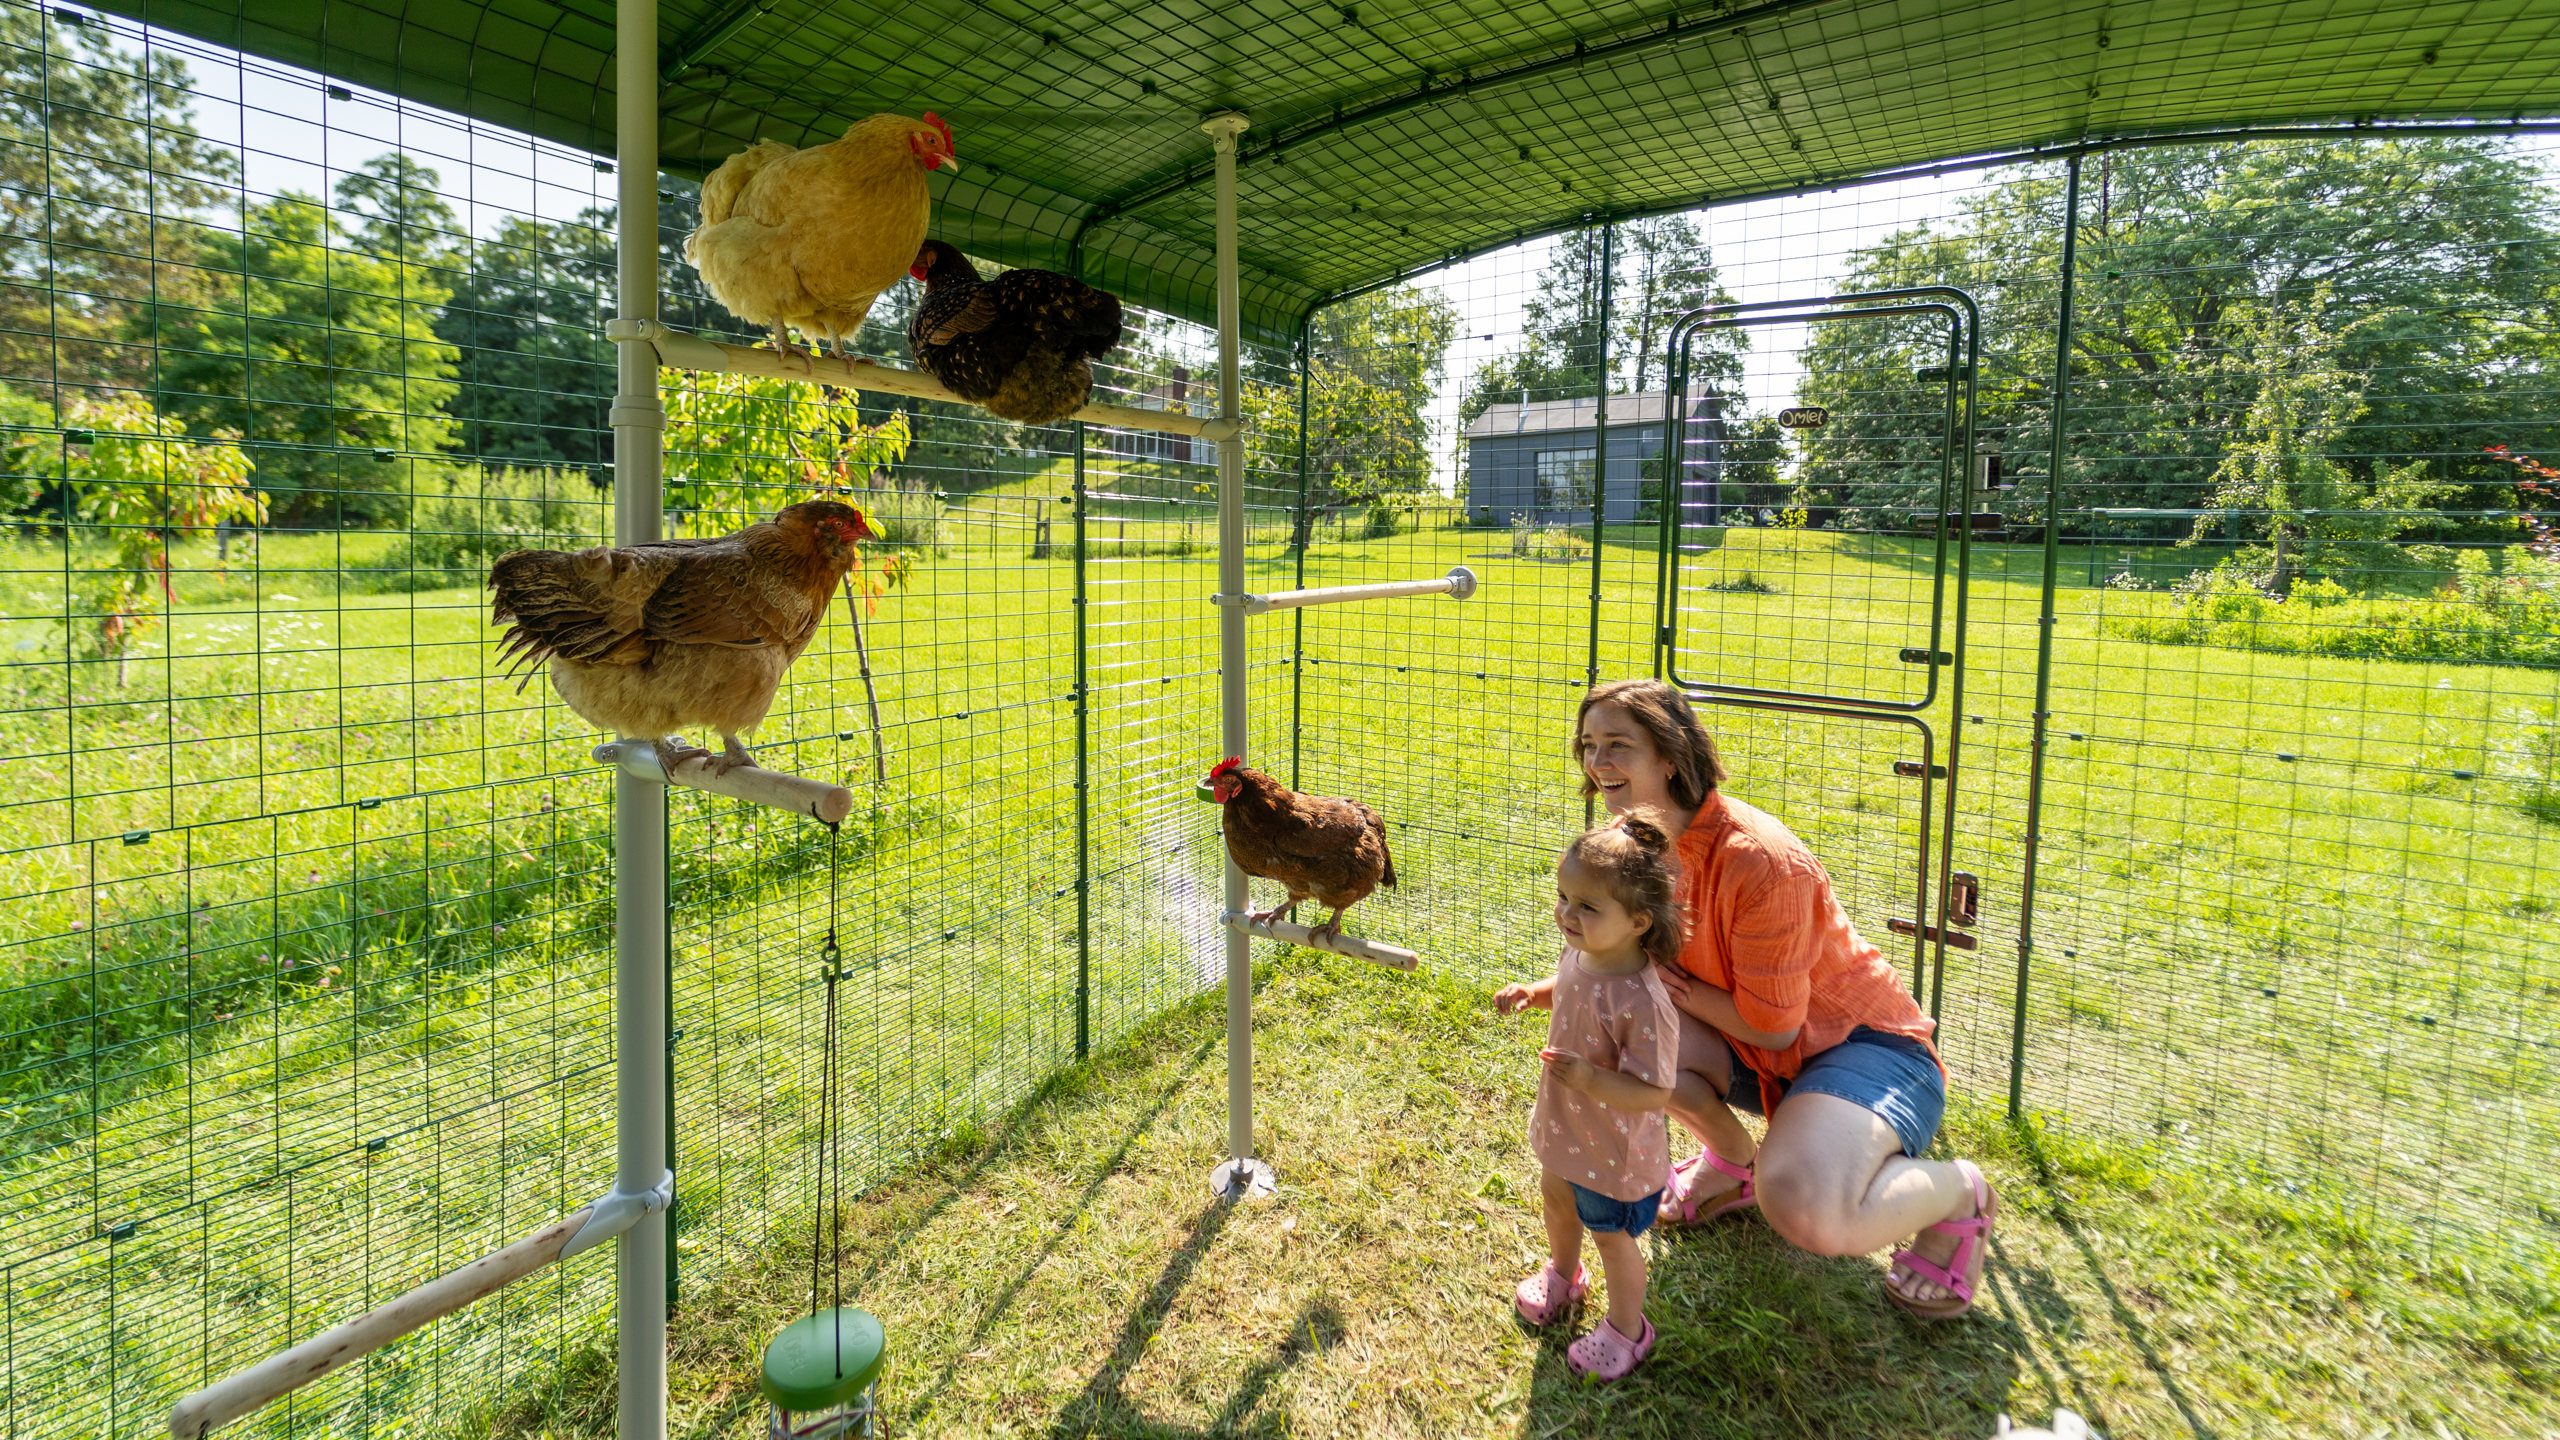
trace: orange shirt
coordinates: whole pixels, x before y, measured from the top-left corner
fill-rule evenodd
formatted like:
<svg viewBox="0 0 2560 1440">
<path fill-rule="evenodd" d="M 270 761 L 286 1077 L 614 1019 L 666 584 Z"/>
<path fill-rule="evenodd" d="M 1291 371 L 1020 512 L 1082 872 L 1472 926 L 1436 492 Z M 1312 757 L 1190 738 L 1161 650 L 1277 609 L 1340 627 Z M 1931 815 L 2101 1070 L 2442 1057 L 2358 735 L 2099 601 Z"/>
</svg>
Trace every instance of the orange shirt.
<svg viewBox="0 0 2560 1440">
<path fill-rule="evenodd" d="M 1778 1102 L 1769 1078 L 1792 1079 L 1807 1059 L 1839 1044 L 1859 1025 L 1928 1042 L 1936 1025 L 1920 1011 L 1907 986 L 1877 948 L 1860 937 L 1836 897 L 1829 877 L 1807 846 L 1768 813 L 1719 793 L 1711 794 L 1676 844 L 1682 864 L 1679 900 L 1687 927 L 1680 964 L 1694 978 L 1732 994 L 1741 1020 L 1764 1033 L 1799 1032 L 1792 1046 L 1775 1052 L 1732 1039 L 1733 1048 L 1763 1078 L 1764 1109 Z"/>
</svg>

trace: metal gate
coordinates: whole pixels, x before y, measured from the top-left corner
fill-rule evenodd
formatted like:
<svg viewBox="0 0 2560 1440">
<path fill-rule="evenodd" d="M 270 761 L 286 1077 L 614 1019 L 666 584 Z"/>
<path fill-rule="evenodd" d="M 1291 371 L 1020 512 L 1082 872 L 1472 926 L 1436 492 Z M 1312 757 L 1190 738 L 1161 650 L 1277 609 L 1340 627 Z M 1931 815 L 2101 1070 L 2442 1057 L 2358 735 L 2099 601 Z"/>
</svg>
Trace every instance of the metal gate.
<svg viewBox="0 0 2560 1440">
<path fill-rule="evenodd" d="M 1669 337 L 1670 434 L 1660 492 L 1655 673 L 1722 714 L 1711 723 L 1735 773 L 1821 855 L 1853 920 L 1909 939 L 1913 992 L 1938 1011 L 1945 948 L 1974 949 L 1979 881 L 1952 866 L 1963 680 L 1965 586 L 1973 531 L 1999 517 L 1975 512 L 1971 491 L 1996 482 L 1996 464 L 1969 464 L 1979 315 L 1969 294 L 1949 286 L 1707 308 L 1682 318 Z M 1764 356 L 1768 345 L 1826 346 L 1870 359 L 1847 367 L 1848 384 L 1778 414 L 1782 437 L 1748 433 L 1727 420 L 1713 395 L 1690 396 L 1701 354 L 1721 332 L 1749 338 Z"/>
</svg>

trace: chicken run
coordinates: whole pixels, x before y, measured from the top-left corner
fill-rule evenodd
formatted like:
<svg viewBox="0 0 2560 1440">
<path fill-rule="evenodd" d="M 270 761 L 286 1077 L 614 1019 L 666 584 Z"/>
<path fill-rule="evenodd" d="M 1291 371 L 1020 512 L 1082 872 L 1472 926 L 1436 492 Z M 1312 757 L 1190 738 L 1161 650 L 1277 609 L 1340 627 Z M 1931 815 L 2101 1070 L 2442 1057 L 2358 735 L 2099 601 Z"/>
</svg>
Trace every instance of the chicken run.
<svg viewBox="0 0 2560 1440">
<path fill-rule="evenodd" d="M 101 1340 L 109 1420 L 33 1421 L 29 1435 L 425 1424 L 446 1380 L 527 1389 L 518 1352 L 610 1333 L 619 1435 L 667 1434 L 669 1321 L 690 1275 L 746 1265 L 808 1203 L 806 1306 L 759 1354 L 774 1440 L 872 1433 L 897 1339 L 847 1282 L 844 1191 L 883 1181 L 1194 994 L 1224 993 L 1225 1146 L 1204 1178 L 1214 1214 L 1286 1191 L 1291 1163 L 1255 1125 L 1255 941 L 1483 979 L 1553 936 L 1514 894 L 1594 812 L 1559 786 L 1564 719 L 1595 684 L 1650 668 L 1698 704 L 1762 792 L 1788 801 L 1950 1047 L 1949 1073 L 2010 1117 L 2121 1091 L 2137 1136 L 2203 1134 L 2326 1186 L 2370 1169 L 2487 1232 L 2539 1204 L 2511 1177 L 2547 1130 L 2483 1070 L 2431 1142 L 2361 1131 L 2339 1146 L 2331 1071 L 2269 1041 L 2285 1113 L 2252 1130 L 2189 1093 L 2226 1077 L 2125 996 L 2153 966 L 2276 1032 L 2305 970 L 2347 988 L 2442 940 L 2477 971 L 2336 1007 L 2319 1025 L 2443 1044 L 2514 1020 L 2464 1015 L 2544 902 L 2347 901 L 2346 864 L 2308 856 L 2310 747 L 2103 745 L 2172 702 L 2095 658 L 2098 636 L 2202 652 L 2216 604 L 2257 644 L 2295 614 L 2386 602 L 2316 589 L 2307 547 L 2373 548 L 2375 498 L 2070 503 L 2107 417 L 2175 386 L 2085 373 L 2072 347 L 2139 209 L 2111 159 L 2191 145 L 2199 175 L 2251 147 L 2544 137 L 2551 65 L 2446 60 L 2523 53 L 2506 11 L 2411 20 L 2376 4 L 2068 7 L 1799 0 L 1521 12 L 1447 3 L 1052 13 L 794 0 L 488 0 L 404 9 L 338 0 L 112 0 L 31 23 L 215 47 L 319 76 L 327 103 L 536 137 L 527 187 L 588 184 L 612 279 L 567 330 L 612 378 L 578 435 L 541 385 L 368 360 L 378 379 L 505 390 L 552 449 L 475 450 L 539 479 L 584 464 L 597 495 L 474 496 L 426 464 L 450 443 L 412 417 L 359 445 L 168 420 L 153 442 L 314 472 L 309 535 L 360 511 L 360 474 L 405 472 L 418 517 L 376 568 L 330 557 L 325 582 L 395 596 L 461 572 L 495 634 L 386 640 L 382 609 L 340 601 L 331 646 L 404 655 L 412 724 L 479 724 L 475 779 L 436 782 L 426 747 L 349 761 L 379 699 L 346 667 L 325 687 L 335 787 L 217 821 L 180 813 L 180 780 L 119 782 L 170 811 L 76 837 L 88 975 L 98 972 L 117 886 L 261 866 L 271 913 L 292 851 L 320 940 L 234 943 L 272 1003 L 348 1004 L 346 1055 L 284 1034 L 181 1056 L 183 1120 L 105 1124 L 118 1076 L 86 1074 L 85 1200 L 10 1280 L 10 1344 L 42 1305 L 112 1314 L 146 1264 L 289 1266 L 187 1301 L 195 1357 L 135 1379 L 127 1342 Z M 2491 761 L 2426 740 L 2390 791 L 2537 877 L 2536 845 L 2443 797 L 2558 754 L 2523 666 Z M 1785 200 L 1813 227 L 1767 237 L 1745 300 L 1640 255 L 1641 302 L 1618 290 L 1630 224 Z M 1377 419 L 1398 358 L 1487 315 L 1516 345 L 1449 380 L 1447 469 Z M 324 207 L 292 191 L 239 239 L 352 265 L 351 214 L 405 246 L 413 174 L 386 165 Z M 1947 202 L 1998 266 L 2025 234 L 2057 239 L 2045 268 L 1956 284 L 1928 226 L 1821 228 L 1864 187 Z M 2307 282 L 2259 382 L 2319 413 L 2361 320 L 2323 330 L 2331 289 Z M 307 660 L 271 580 L 252 581 L 255 752 Z M 527 698 L 519 732 L 448 714 L 422 653 L 464 647 Z M 478 946 L 522 971 L 416 970 L 369 1012 L 355 977 L 371 954 Z M 2258 760 L 2248 816 L 2181 842 L 2145 830 Z M 77 1013 L 25 1025 L 67 1056 L 105 1052 L 116 1015 L 94 982 Z M 2271 574 L 2223 595 L 2172 547 L 2272 548 Z M 1745 366 L 1778 356 L 1831 387 L 1744 417 Z M 161 604 L 180 609 L 170 547 L 191 529 L 163 497 L 114 521 L 157 545 Z M 2449 559 L 2422 603 L 2453 607 L 2520 574 Z M 241 1179 L 216 1187 L 153 1170 L 203 1131 Z M 87 419 L 46 432 L 90 486 L 115 428 Z M 231 675 L 170 663 L 162 713 L 173 718 Z M 143 598 L 96 627 L 119 688 Z M 218 826 L 266 827 L 252 863 L 192 849 Z M 478 879 L 436 849 L 476 822 L 489 842 Z M 1446 302 L 1478 265 L 1509 286 L 1491 307 Z M 235 520 L 214 520 L 208 586 L 230 586 Z M 2250 906 L 2286 914 L 2276 939 L 2232 939 Z M 56 1397 L 91 1384 L 85 1353 L 45 1373 Z M 103 1281 L 42 1269 L 94 1242 Z M 1556 260 L 1535 294 L 1509 267 L 1540 245 Z M 1818 246 L 1856 285 L 1811 286 Z M 445 1187 L 447 1147 L 486 1173 Z M 909 1048 L 884 1013 L 936 1027 Z M 895 784 L 901 745 L 931 783 Z"/>
</svg>

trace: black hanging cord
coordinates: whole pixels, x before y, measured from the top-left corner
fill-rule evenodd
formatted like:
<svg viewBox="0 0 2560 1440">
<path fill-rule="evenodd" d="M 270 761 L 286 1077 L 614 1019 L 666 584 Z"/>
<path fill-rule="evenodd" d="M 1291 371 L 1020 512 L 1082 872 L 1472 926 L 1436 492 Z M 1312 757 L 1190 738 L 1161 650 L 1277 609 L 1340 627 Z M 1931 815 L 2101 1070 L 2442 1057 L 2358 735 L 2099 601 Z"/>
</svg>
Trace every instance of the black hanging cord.
<svg viewBox="0 0 2560 1440">
<path fill-rule="evenodd" d="M 841 1091 L 838 986 L 845 975 L 838 936 L 838 874 L 840 825 L 828 822 L 828 924 L 820 955 L 825 992 L 822 1047 L 818 1181 L 826 1205 L 812 1220 L 811 1316 L 818 1314 L 820 1269 L 829 1231 L 829 1215 L 833 1216 L 834 1257 L 832 1291 L 835 1330 L 834 1363 L 836 1378 L 842 1379 L 842 1291 L 841 1182 L 842 1176 L 840 1095 Z"/>
</svg>

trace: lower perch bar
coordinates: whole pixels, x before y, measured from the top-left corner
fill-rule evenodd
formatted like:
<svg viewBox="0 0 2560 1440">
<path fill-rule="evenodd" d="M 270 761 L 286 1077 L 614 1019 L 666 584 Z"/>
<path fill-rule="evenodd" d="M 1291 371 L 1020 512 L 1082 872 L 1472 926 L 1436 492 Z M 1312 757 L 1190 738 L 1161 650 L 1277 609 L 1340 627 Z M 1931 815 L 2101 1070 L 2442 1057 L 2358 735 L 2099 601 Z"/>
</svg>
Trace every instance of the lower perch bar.
<svg viewBox="0 0 2560 1440">
<path fill-rule="evenodd" d="M 169 1413 L 169 1431 L 176 1440 L 194 1440 L 433 1321 L 459 1310 L 554 1261 L 583 1226 L 595 1207 L 589 1205 L 504 1248 L 428 1282 L 372 1310 L 180 1400 Z"/>
<path fill-rule="evenodd" d="M 1352 958 L 1364 959 L 1387 967 L 1409 972 L 1418 967 L 1419 955 L 1412 950 L 1347 935 L 1331 936 L 1318 933 L 1308 926 L 1285 921 L 1257 921 L 1246 915 L 1230 912 L 1221 917 L 1225 924 L 1246 934 L 1322 950 Z"/>
<path fill-rule="evenodd" d="M 746 765 L 717 775 L 709 756 L 699 756 L 680 762 L 671 776 L 661 769 L 653 746 L 646 740 L 622 739 L 597 747 L 593 757 L 646 780 L 678 785 L 812 817 L 830 825 L 842 822 L 852 807 L 851 791 L 822 781 Z"/>
</svg>

